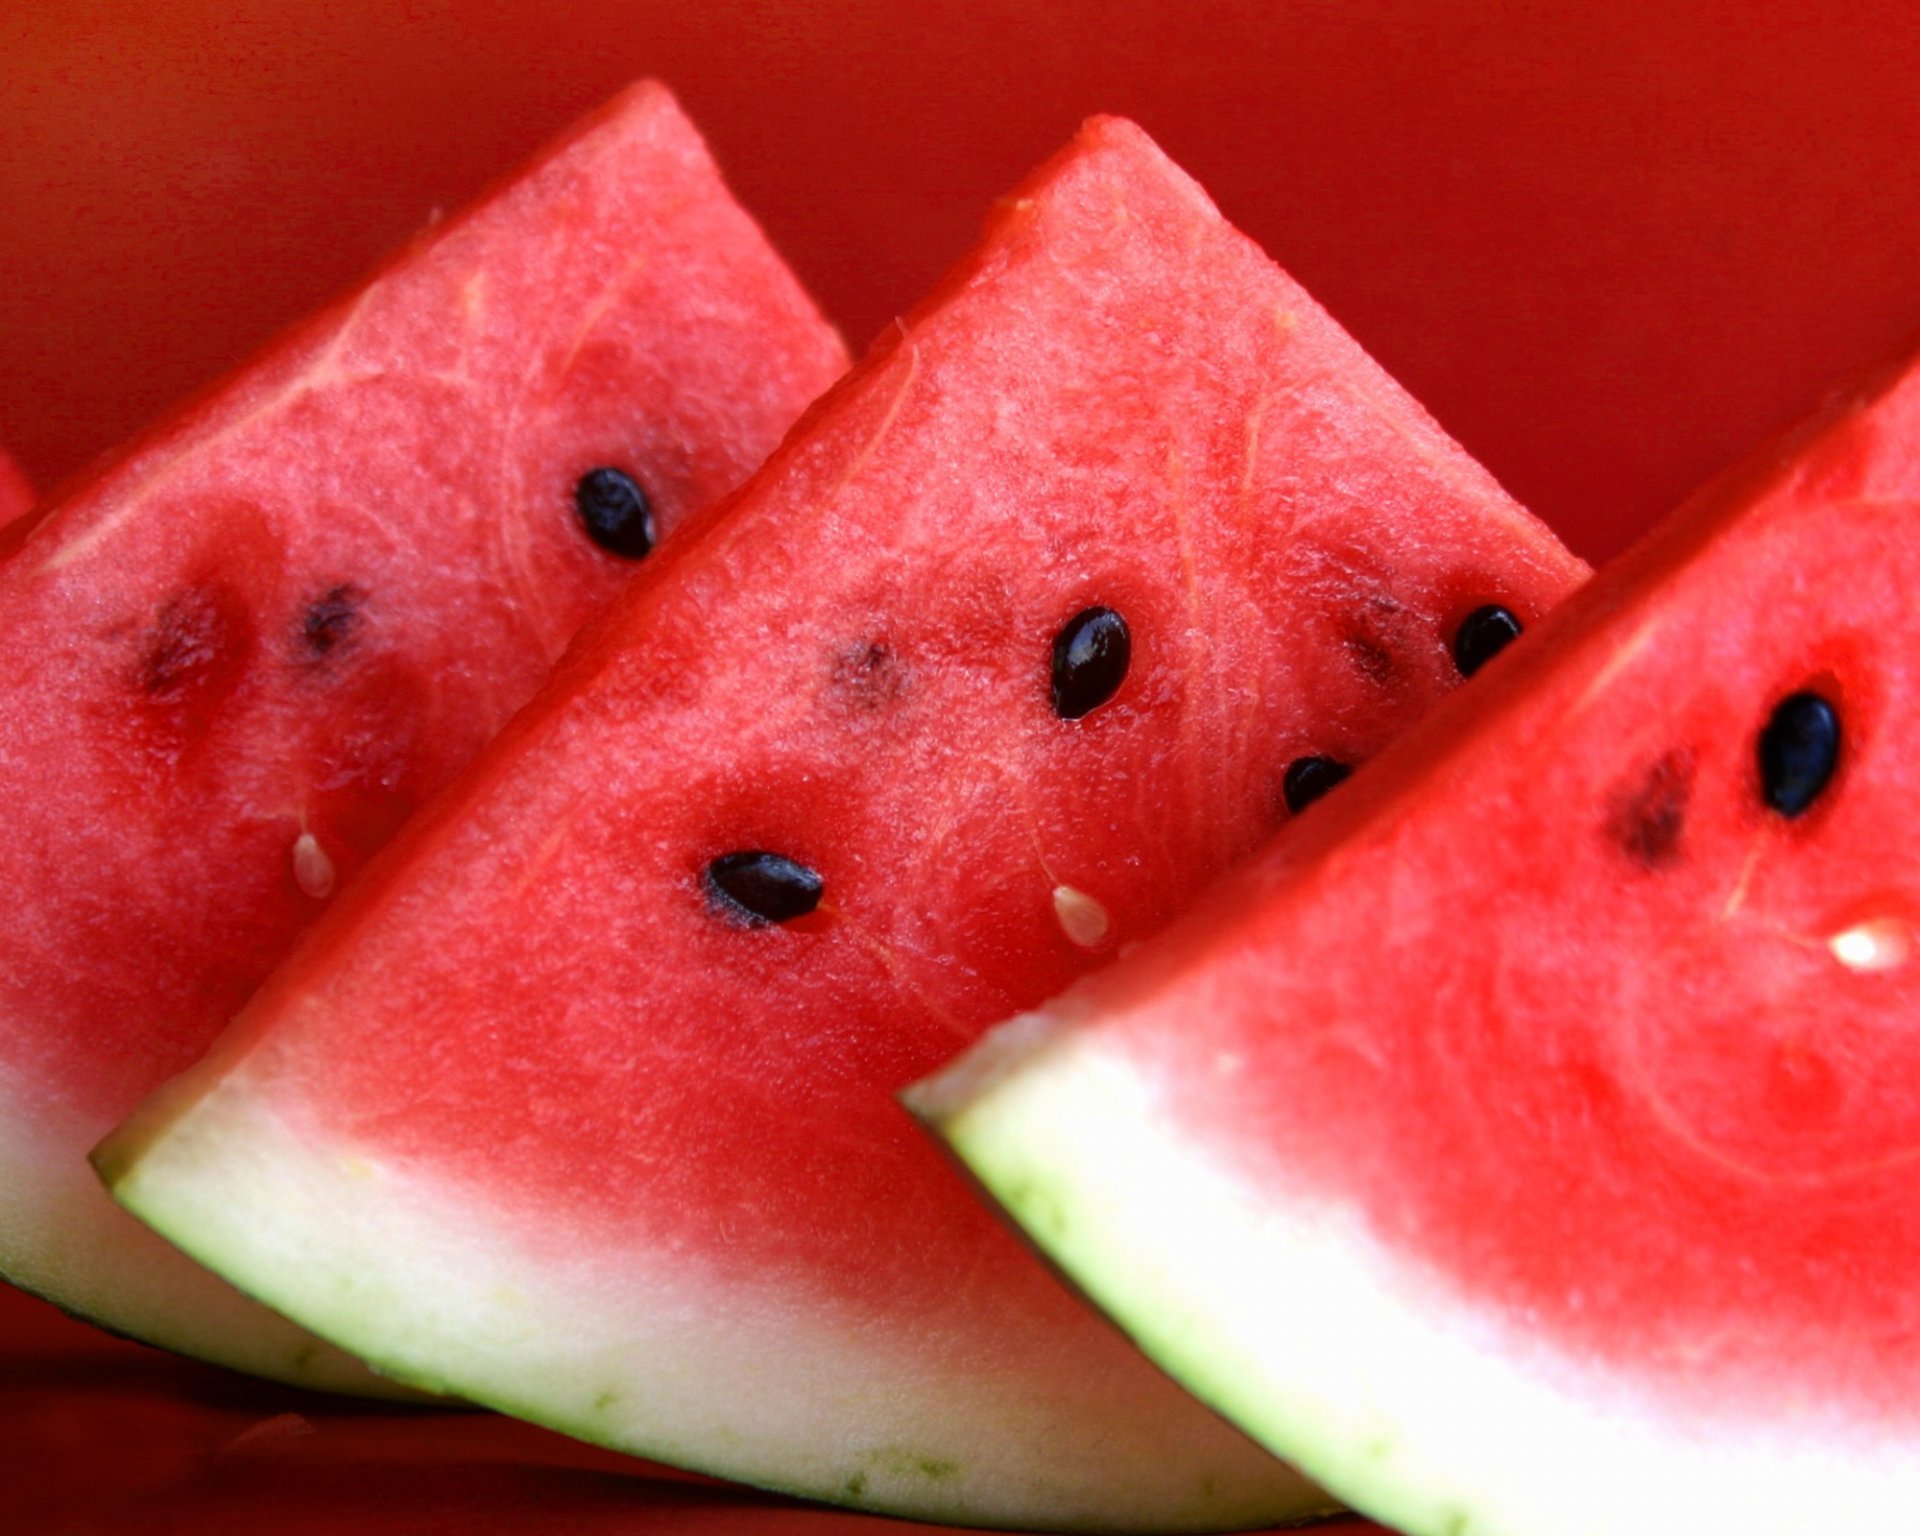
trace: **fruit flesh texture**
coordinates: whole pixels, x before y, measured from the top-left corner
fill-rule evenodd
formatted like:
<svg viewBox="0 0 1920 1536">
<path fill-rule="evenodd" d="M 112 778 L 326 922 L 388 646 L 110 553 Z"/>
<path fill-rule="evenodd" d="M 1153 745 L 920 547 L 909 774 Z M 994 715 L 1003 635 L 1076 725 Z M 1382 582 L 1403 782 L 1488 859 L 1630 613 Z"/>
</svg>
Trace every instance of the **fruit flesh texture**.
<svg viewBox="0 0 1920 1536">
<path fill-rule="evenodd" d="M 1129 125 L 1102 121 L 998 211 L 982 249 L 786 445 L 736 505 L 648 574 L 450 797 L 268 987 L 208 1064 L 138 1117 L 101 1155 L 120 1199 L 250 1288 L 392 1370 L 668 1460 L 874 1507 L 995 1523 L 1189 1525 L 1275 1519 L 1321 1501 L 1183 1401 L 1053 1284 L 961 1190 L 888 1096 L 1011 1008 L 1037 999 L 1153 928 L 1278 821 L 1285 764 L 1310 751 L 1360 760 L 1451 685 L 1450 626 L 1488 600 L 1535 619 L 1584 573 Z M 1062 624 L 1099 604 L 1127 617 L 1133 661 L 1117 695 L 1081 720 L 1061 721 L 1049 703 L 1049 652 Z M 703 895 L 706 864 L 736 850 L 775 850 L 825 878 L 819 910 L 788 925 L 744 930 Z M 266 1170 L 334 1211 L 328 1230 L 246 1235 L 267 1210 Z M 1059 919 L 1063 888 L 1101 905 L 1105 935 L 1076 944 Z"/>
<path fill-rule="evenodd" d="M 1783 1532 L 1902 1506 L 1920 1486 L 1919 1206 L 1913 1197 L 1920 902 L 1908 825 L 1920 692 L 1910 595 L 1920 578 L 1920 368 L 1886 377 L 1709 492 L 1554 616 L 1492 675 L 1354 778 L 1337 807 L 1221 887 L 1166 943 L 990 1041 L 915 1099 L 1050 1250 L 1185 1381 L 1358 1504 L 1409 1529 L 1624 1531 L 1688 1526 Z M 1779 701 L 1809 690 L 1833 703 L 1843 729 L 1838 772 L 1801 816 L 1786 818 L 1766 804 L 1758 741 Z M 1171 1263 L 1153 1212 L 1238 1210 L 1235 1237 Z M 1104 1137 L 1146 1146 L 1122 1176 L 1094 1150 Z M 1251 1274 L 1257 1309 L 1196 1272 Z M 1279 1317 L 1308 1314 L 1320 1342 L 1281 1338 Z M 1474 1340 L 1479 1359 L 1443 1358 L 1449 1338 Z M 1473 1424 L 1477 1446 L 1451 1444 L 1447 1422 Z M 1347 1299 L 1377 1289 L 1393 1301 L 1368 1312 Z M 1584 1473 L 1605 1446 L 1606 1490 Z"/>
<path fill-rule="evenodd" d="M 643 83 L 589 118 L 470 214 L 430 231 L 355 297 L 315 320 L 43 509 L 0 571 L 0 791 L 13 833 L 0 853 L 0 876 L 19 900 L 0 940 L 1 1274 L 112 1327 L 236 1364 L 310 1379 L 312 1343 L 212 1287 L 101 1198 L 85 1151 L 141 1097 L 197 1056 L 327 898 L 529 695 L 575 629 L 621 587 L 633 568 L 589 543 L 570 504 L 580 474 L 612 463 L 640 477 L 664 531 L 740 482 L 844 361 L 837 339 L 724 187 L 702 144 L 665 89 Z"/>
</svg>

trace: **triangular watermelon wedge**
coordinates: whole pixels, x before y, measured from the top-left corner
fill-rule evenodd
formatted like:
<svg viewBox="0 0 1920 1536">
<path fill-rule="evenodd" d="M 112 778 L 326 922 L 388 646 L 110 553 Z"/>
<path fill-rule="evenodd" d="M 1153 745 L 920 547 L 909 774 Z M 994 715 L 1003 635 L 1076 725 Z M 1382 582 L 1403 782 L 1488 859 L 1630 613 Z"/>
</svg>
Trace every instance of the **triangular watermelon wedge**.
<svg viewBox="0 0 1920 1536">
<path fill-rule="evenodd" d="M 256 1000 L 214 1058 L 143 1112 L 100 1157 L 119 1199 L 240 1284 L 390 1372 L 654 1457 L 854 1505 L 979 1523 L 1163 1530 L 1267 1521 L 1324 1508 L 1326 1499 L 1189 1402 L 1062 1290 L 976 1205 L 890 1097 L 989 1025 L 1148 934 L 1273 827 L 1450 688 L 1483 651 L 1494 609 L 1531 623 L 1585 574 L 1130 124 L 1102 120 L 998 209 L 982 248 L 809 418 L 731 508 L 643 577 L 480 764 Z"/>
<path fill-rule="evenodd" d="M 661 86 L 625 93 L 460 219 L 437 227 L 347 302 L 317 318 L 4 536 L 13 552 L 0 571 L 0 802 L 7 809 L 0 881 L 13 896 L 0 940 L 0 1274 L 117 1330 L 234 1365 L 315 1384 L 364 1384 L 364 1373 L 189 1265 L 105 1200 L 85 1161 L 89 1147 L 152 1088 L 193 1061 L 338 885 L 529 696 L 577 626 L 623 586 L 646 542 L 632 486 L 649 500 L 655 536 L 739 483 L 844 362 L 838 340 L 725 187 L 697 135 Z"/>
<path fill-rule="evenodd" d="M 1870 1530 L 1920 1506 L 1920 940 L 1920 849 L 1910 828 L 1920 741 L 1920 368 L 1884 380 L 1702 497 L 1552 618 L 1492 674 L 1368 766 L 1323 813 L 1219 890 L 1162 944 L 995 1035 L 912 1098 L 1041 1244 L 1178 1378 L 1357 1505 L 1419 1536 Z"/>
</svg>

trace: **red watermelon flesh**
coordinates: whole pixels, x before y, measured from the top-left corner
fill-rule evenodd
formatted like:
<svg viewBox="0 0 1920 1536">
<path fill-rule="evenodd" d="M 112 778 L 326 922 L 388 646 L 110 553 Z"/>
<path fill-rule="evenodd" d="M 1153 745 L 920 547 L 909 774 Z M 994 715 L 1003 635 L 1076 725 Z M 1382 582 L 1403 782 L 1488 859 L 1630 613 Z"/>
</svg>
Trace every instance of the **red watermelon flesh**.
<svg viewBox="0 0 1920 1536">
<path fill-rule="evenodd" d="M 1050 1252 L 1186 1384 L 1360 1506 L 1414 1533 L 1795 1532 L 1875 1528 L 1920 1497 L 1920 1052 L 1920 860 L 1909 828 L 1920 714 L 1920 367 L 1882 380 L 1704 496 L 1562 610 L 1485 681 L 1371 764 L 1326 811 L 1227 883 L 1163 944 L 989 1040 L 914 1100 Z"/>
<path fill-rule="evenodd" d="M 266 1373 L 339 1384 L 354 1369 L 188 1265 L 102 1198 L 86 1150 L 149 1090 L 192 1061 L 354 869 L 530 695 L 577 626 L 623 586 L 636 563 L 589 538 L 575 491 L 584 474 L 612 467 L 640 484 L 661 534 L 744 479 L 844 361 L 837 339 L 724 186 L 702 144 L 665 90 L 649 83 L 622 95 L 463 217 L 432 230 L 350 300 L 311 322 L 46 508 L 0 571 L 0 794 L 12 832 L 0 849 L 0 881 L 16 895 L 0 943 L 0 1273 L 114 1329 Z"/>
<path fill-rule="evenodd" d="M 1169 1529 L 1261 1522 L 1324 1508 L 1324 1498 L 1197 1409 L 1061 1289 L 974 1203 L 890 1097 L 990 1024 L 1146 936 L 1282 819 L 1288 765 L 1311 756 L 1358 762 L 1458 681 L 1451 643 L 1467 614 L 1496 603 L 1531 623 L 1584 573 L 1131 125 L 1103 120 L 998 209 L 981 249 L 791 437 L 730 511 L 666 557 L 564 663 L 550 688 L 254 1002 L 214 1059 L 158 1099 L 101 1154 L 118 1197 L 204 1261 L 385 1370 L 658 1458 L 865 1507 L 981 1523 Z M 1094 687 L 1114 620 L 1089 621 L 1087 657 L 1052 661 L 1077 617 L 1103 608 L 1128 627 L 1131 660 Z"/>
</svg>

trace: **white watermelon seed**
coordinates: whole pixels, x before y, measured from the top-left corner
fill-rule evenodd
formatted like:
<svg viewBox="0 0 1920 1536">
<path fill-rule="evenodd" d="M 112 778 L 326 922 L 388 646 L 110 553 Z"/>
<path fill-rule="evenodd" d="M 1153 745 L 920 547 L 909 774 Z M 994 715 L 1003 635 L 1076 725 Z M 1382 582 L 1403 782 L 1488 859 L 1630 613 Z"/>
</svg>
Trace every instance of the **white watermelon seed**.
<svg viewBox="0 0 1920 1536">
<path fill-rule="evenodd" d="M 1881 917 L 1864 921 L 1832 935 L 1828 941 L 1829 950 L 1839 963 L 1854 972 L 1875 972 L 1893 969 L 1905 963 L 1910 952 L 1912 935 L 1909 926 L 1897 917 Z"/>
<path fill-rule="evenodd" d="M 1052 897 L 1056 917 L 1062 930 L 1070 941 L 1083 948 L 1096 948 L 1106 940 L 1111 928 L 1110 916 L 1105 908 L 1097 899 L 1073 887 L 1062 884 L 1053 888 Z"/>
<path fill-rule="evenodd" d="M 323 899 L 330 895 L 334 887 L 336 876 L 334 864 L 311 831 L 302 831 L 293 844 L 292 859 L 294 878 L 300 890 L 313 899 Z"/>
</svg>

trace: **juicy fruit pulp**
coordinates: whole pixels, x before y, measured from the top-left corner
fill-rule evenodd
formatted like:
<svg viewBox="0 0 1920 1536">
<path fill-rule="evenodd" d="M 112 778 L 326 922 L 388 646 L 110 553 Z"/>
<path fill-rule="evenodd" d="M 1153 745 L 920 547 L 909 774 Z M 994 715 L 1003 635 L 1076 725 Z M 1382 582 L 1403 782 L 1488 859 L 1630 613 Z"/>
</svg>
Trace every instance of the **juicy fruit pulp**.
<svg viewBox="0 0 1920 1536">
<path fill-rule="evenodd" d="M 207 1062 L 102 1150 L 119 1198 L 225 1274 L 389 1371 L 657 1457 L 845 1502 L 974 1522 L 1172 1529 L 1263 1521 L 1324 1507 L 1324 1498 L 1187 1400 L 1062 1290 L 967 1194 L 890 1098 L 1008 1010 L 1037 1000 L 1155 927 L 1281 819 L 1284 765 L 1316 749 L 1358 762 L 1457 681 L 1448 646 L 1461 616 L 1492 600 L 1536 618 L 1584 574 L 1133 127 L 1101 121 L 1000 209 L 979 252 L 810 417 L 730 509 L 647 573 L 456 791 L 340 906 Z"/>
<path fill-rule="evenodd" d="M 1920 1075 L 1911 1035 L 1920 1000 L 1920 885 L 1910 824 L 1920 744 L 1920 368 L 1880 385 L 1705 496 L 1554 616 L 1503 668 L 1406 737 L 1155 947 L 989 1040 L 913 1099 L 1038 1240 L 1179 1378 L 1360 1506 L 1411 1531 L 1622 1533 L 1870 1527 L 1920 1497 L 1920 1208 L 1913 1176 Z"/>
<path fill-rule="evenodd" d="M 838 342 L 722 184 L 701 143 L 663 88 L 643 85 L 614 102 L 467 216 L 435 230 L 346 304 L 320 317 L 49 508 L 0 570 L 0 796 L 10 818 L 0 877 L 16 897 L 0 943 L 0 1273 L 118 1330 L 271 1374 L 342 1384 L 354 1368 L 196 1271 L 103 1199 L 85 1152 L 141 1097 L 196 1057 L 332 892 L 531 692 L 578 625 L 623 585 L 634 566 L 597 548 L 576 514 L 576 482 L 611 463 L 644 484 L 663 529 L 741 481 L 843 362 Z"/>
</svg>

